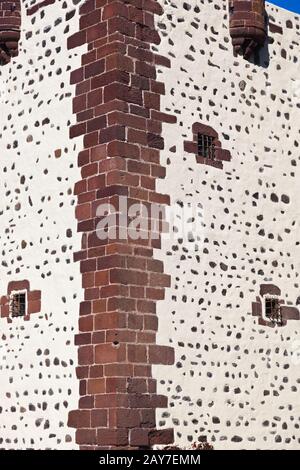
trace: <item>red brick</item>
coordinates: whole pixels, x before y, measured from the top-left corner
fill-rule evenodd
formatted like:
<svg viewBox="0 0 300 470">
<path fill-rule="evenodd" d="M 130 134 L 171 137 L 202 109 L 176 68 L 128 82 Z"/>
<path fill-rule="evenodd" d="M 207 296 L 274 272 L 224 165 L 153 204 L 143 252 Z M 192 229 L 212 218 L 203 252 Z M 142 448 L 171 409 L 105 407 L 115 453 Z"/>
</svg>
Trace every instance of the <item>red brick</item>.
<svg viewBox="0 0 300 470">
<path fill-rule="evenodd" d="M 147 347 L 143 345 L 137 345 L 139 344 L 135 345 L 129 345 L 127 346 L 128 350 L 128 358 L 129 362 L 134 363 L 147 363 Z"/>
<path fill-rule="evenodd" d="M 108 365 L 104 365 L 104 372 L 106 377 L 118 377 L 127 376 L 131 377 L 133 374 L 133 365 L 131 364 L 106 364 Z"/>
<path fill-rule="evenodd" d="M 94 428 L 104 427 L 107 426 L 108 415 L 107 410 L 103 410 L 95 409 L 96 410 L 91 410 L 91 427 Z"/>
<path fill-rule="evenodd" d="M 149 430 L 145 429 L 143 429 L 137 428 L 139 429 L 134 429 L 130 430 L 130 436 L 129 441 L 131 446 L 148 447 L 149 445 Z"/>
<path fill-rule="evenodd" d="M 33 300 L 28 302 L 28 307 L 27 312 L 28 314 L 39 313 L 41 310 L 41 301 L 39 300 Z"/>
<path fill-rule="evenodd" d="M 119 269 L 112 269 L 110 272 L 110 282 L 113 283 L 119 283 L 127 285 L 127 284 L 140 285 L 146 285 L 148 280 L 148 276 L 147 273 L 145 273 L 133 270 Z"/>
<path fill-rule="evenodd" d="M 88 382 L 88 389 L 87 387 L 88 394 L 93 395 L 97 394 L 104 393 L 106 389 L 105 383 L 105 379 L 103 378 L 97 378 L 95 379 L 90 379 Z"/>
<path fill-rule="evenodd" d="M 96 437 L 96 430 L 92 429 L 77 429 L 76 434 L 76 442 L 79 444 L 87 444 L 92 445 L 90 444 L 95 444 L 97 440 Z"/>
<path fill-rule="evenodd" d="M 106 116 L 101 116 L 94 119 L 89 120 L 87 123 L 87 132 L 93 132 L 93 131 L 102 129 L 106 127 Z"/>
<path fill-rule="evenodd" d="M 95 316 L 95 328 L 100 330 L 101 329 L 123 328 L 127 327 L 126 326 L 126 316 L 124 313 L 114 312 L 108 312 L 110 313 L 105 313 L 99 314 Z"/>
<path fill-rule="evenodd" d="M 104 369 L 102 365 L 94 365 L 89 367 L 89 374 L 90 378 L 99 378 L 103 377 L 103 375 Z"/>
<path fill-rule="evenodd" d="M 122 157 L 133 159 L 138 159 L 140 156 L 140 150 L 138 146 L 136 145 L 130 144 L 123 142 L 115 141 L 113 142 L 109 142 L 107 146 L 107 154 L 109 157 L 113 157 L 117 156 Z"/>
<path fill-rule="evenodd" d="M 93 363 L 94 358 L 94 354 L 93 347 L 91 346 L 80 346 L 78 350 L 78 361 L 79 365 L 82 365 L 89 364 Z"/>
<path fill-rule="evenodd" d="M 110 394 L 106 394 L 96 395 L 95 400 L 95 408 L 100 409 L 110 409 L 110 410 L 115 408 L 120 407 L 128 408 L 128 394 L 120 394 L 108 393 Z"/>
<path fill-rule="evenodd" d="M 152 364 L 161 364 L 170 365 L 174 364 L 174 349 L 170 347 L 166 346 L 150 345 L 149 348 L 149 363 Z"/>
<path fill-rule="evenodd" d="M 109 393 L 126 393 L 127 391 L 127 379 L 123 377 L 108 377 L 106 380 L 106 392 Z"/>
<path fill-rule="evenodd" d="M 86 32 L 87 34 L 87 42 L 89 42 L 97 40 L 97 39 L 105 37 L 107 34 L 107 26 L 106 22 L 101 22 L 89 27 Z"/>
<path fill-rule="evenodd" d="M 123 428 L 132 428 L 139 427 L 141 423 L 141 419 L 140 414 L 137 410 L 125 409 L 117 409 L 113 411 L 116 413 L 116 424 L 115 422 L 116 427 Z"/>
<path fill-rule="evenodd" d="M 77 334 L 75 337 L 75 345 L 83 345 L 90 344 L 91 342 L 91 334 L 89 333 L 80 333 L 82 334 Z"/>
<path fill-rule="evenodd" d="M 82 45 L 86 42 L 86 31 L 79 31 L 77 32 L 68 38 L 67 43 L 68 50 Z"/>
<path fill-rule="evenodd" d="M 76 410 L 70 412 L 68 418 L 68 426 L 74 428 L 89 428 L 91 424 L 91 414 L 90 410 Z"/>
<path fill-rule="evenodd" d="M 174 433 L 173 429 L 164 429 L 160 430 L 154 430 L 150 431 L 149 436 L 149 441 L 150 445 L 154 445 L 158 444 L 162 445 L 163 444 L 172 444 L 174 441 Z"/>
<path fill-rule="evenodd" d="M 117 347 L 111 344 L 107 343 L 108 344 L 100 344 L 95 346 L 95 362 L 99 364 L 125 362 L 126 358 L 126 349 L 124 345 L 120 345 Z"/>
<path fill-rule="evenodd" d="M 100 22 L 101 12 L 99 9 L 90 12 L 80 18 L 80 29 L 84 30 L 86 28 L 90 26 Z"/>
<path fill-rule="evenodd" d="M 107 446 L 126 446 L 128 443 L 128 431 L 124 429 L 114 429 L 98 428 L 97 433 L 97 444 Z"/>
<path fill-rule="evenodd" d="M 18 291 L 25 290 L 29 291 L 30 289 L 30 285 L 29 281 L 25 280 L 20 280 L 22 281 L 13 281 L 9 282 L 8 287 L 8 294 L 9 294 L 13 291 Z"/>
</svg>

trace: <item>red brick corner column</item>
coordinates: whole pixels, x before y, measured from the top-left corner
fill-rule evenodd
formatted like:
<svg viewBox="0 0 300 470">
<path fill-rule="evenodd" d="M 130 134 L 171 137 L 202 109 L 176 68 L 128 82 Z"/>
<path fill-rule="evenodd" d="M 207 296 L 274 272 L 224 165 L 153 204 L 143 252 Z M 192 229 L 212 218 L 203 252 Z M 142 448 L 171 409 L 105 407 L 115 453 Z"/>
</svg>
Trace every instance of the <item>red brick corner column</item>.
<svg viewBox="0 0 300 470">
<path fill-rule="evenodd" d="M 4 65 L 10 62 L 11 58 L 18 55 L 18 43 L 20 38 L 21 18 L 21 11 L 20 0 L 15 0 L 13 1 L 8 0 L 4 1 L 0 1 L 0 65 Z"/>
<path fill-rule="evenodd" d="M 173 441 L 173 429 L 156 430 L 156 408 L 167 406 L 167 398 L 157 394 L 156 380 L 152 376 L 152 364 L 174 364 L 174 348 L 156 345 L 157 321 L 156 302 L 164 298 L 165 287 L 169 286 L 170 279 L 163 271 L 163 263 L 153 258 L 153 248 L 160 248 L 160 237 L 135 240 L 119 238 L 99 239 L 96 230 L 99 219 L 96 214 L 99 205 L 108 202 L 118 207 L 119 196 L 125 196 L 129 204 L 137 203 L 166 205 L 170 197 L 156 193 L 156 179 L 165 177 L 165 170 L 160 164 L 160 150 L 164 148 L 162 135 L 162 121 L 174 122 L 174 118 L 160 112 L 160 95 L 164 94 L 164 85 L 156 80 L 156 65 L 170 66 L 169 61 L 151 52 L 151 43 L 159 44 L 160 38 L 154 27 L 154 15 L 163 13 L 156 0 L 89 0 L 80 7 L 80 30 L 69 39 L 67 47 L 72 48 L 88 43 L 88 52 L 82 56 L 82 66 L 71 73 L 71 83 L 76 85 L 76 96 L 74 100 L 74 112 L 77 116 L 77 124 L 70 129 L 71 137 L 84 135 L 84 149 L 79 153 L 78 164 L 81 168 L 82 179 L 76 185 L 78 230 L 83 233 L 81 251 L 74 256 L 80 262 L 85 299 L 80 308 L 79 333 L 76 338 L 79 365 L 77 371 L 80 387 L 79 408 L 69 414 L 69 426 L 77 428 L 76 440 L 81 449 L 148 448 L 155 444 L 167 444 Z"/>
</svg>

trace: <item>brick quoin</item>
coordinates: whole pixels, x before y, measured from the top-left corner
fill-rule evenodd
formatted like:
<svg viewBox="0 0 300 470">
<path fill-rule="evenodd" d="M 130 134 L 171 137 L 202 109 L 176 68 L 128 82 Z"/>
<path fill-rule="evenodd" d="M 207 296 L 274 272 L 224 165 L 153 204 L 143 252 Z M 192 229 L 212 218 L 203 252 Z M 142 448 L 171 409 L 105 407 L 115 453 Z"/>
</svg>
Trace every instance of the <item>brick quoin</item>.
<svg viewBox="0 0 300 470">
<path fill-rule="evenodd" d="M 174 348 L 156 344 L 158 321 L 155 302 L 164 298 L 165 287 L 170 286 L 170 279 L 163 271 L 163 262 L 154 259 L 153 250 L 160 247 L 160 237 L 135 240 L 110 238 L 100 241 L 96 233 L 98 206 L 106 201 L 117 205 L 119 195 L 126 196 L 129 202 L 164 205 L 169 203 L 169 196 L 156 193 L 156 178 L 164 178 L 165 170 L 160 164 L 160 152 L 165 146 L 161 135 L 163 122 L 173 123 L 177 119 L 160 111 L 160 95 L 164 94 L 164 84 L 156 80 L 156 66 L 170 66 L 169 61 L 151 52 L 151 43 L 157 44 L 161 41 L 154 25 L 154 15 L 163 13 L 156 0 L 88 0 L 80 8 L 80 26 L 78 31 L 68 39 L 68 49 L 88 44 L 87 52 L 83 54 L 81 67 L 71 72 L 71 82 L 77 88 L 72 108 L 78 121 L 70 130 L 70 137 L 83 136 L 83 148 L 78 157 L 82 179 L 76 184 L 78 231 L 83 233 L 81 251 L 73 256 L 80 263 L 85 299 L 80 305 L 79 319 L 77 376 L 79 381 L 80 397 L 78 409 L 70 412 L 68 425 L 76 428 L 76 441 L 82 450 L 111 449 L 147 449 L 156 444 L 167 444 L 173 442 L 173 429 L 156 430 L 156 408 L 167 407 L 167 398 L 157 394 L 157 385 L 152 373 L 152 364 L 172 365 L 174 361 Z"/>
<path fill-rule="evenodd" d="M 18 43 L 20 38 L 21 18 L 21 11 L 20 0 L 16 0 L 12 1 L 6 0 L 8 1 L 0 1 L 0 65 L 4 65 L 10 62 L 11 58 L 18 55 Z"/>
</svg>

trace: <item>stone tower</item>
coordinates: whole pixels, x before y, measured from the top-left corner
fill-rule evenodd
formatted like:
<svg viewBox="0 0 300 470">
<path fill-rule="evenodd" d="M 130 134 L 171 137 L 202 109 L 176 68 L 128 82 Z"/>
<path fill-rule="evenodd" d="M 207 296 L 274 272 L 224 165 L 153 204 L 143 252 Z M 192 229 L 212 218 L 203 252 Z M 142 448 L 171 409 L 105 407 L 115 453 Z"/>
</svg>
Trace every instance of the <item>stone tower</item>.
<svg viewBox="0 0 300 470">
<path fill-rule="evenodd" d="M 1 64 L 0 69 L 0 250 L 0 449 L 145 449 L 173 442 L 184 449 L 206 441 L 216 449 L 299 449 L 299 328 L 300 322 L 299 261 L 299 101 L 299 16 L 266 2 L 266 24 L 263 1 L 193 0 L 28 0 L 20 2 L 0 1 Z M 143 209 L 159 208 L 143 217 L 149 224 L 137 240 L 127 231 L 137 214 L 130 211 L 133 205 Z M 100 236 L 106 216 L 100 209 L 108 205 L 113 208 L 105 239 Z"/>
</svg>

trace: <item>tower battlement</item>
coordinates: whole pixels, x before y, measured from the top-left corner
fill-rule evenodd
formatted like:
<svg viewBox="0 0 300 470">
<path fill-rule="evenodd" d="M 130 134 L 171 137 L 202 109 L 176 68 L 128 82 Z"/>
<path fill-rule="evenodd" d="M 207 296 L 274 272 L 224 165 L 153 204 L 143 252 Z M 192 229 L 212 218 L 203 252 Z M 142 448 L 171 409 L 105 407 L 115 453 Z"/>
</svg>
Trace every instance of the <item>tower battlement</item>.
<svg viewBox="0 0 300 470">
<path fill-rule="evenodd" d="M 260 47 L 264 45 L 267 35 L 267 23 L 265 7 L 265 0 L 229 0 L 230 28 L 230 33 L 232 40 L 235 54 L 242 55 L 247 59 Z"/>
<path fill-rule="evenodd" d="M 20 37 L 21 18 L 20 11 L 20 0 L 14 1 L 1 1 L 0 4 L 0 64 L 6 64 L 10 62 L 11 57 L 17 56 L 18 52 L 18 44 Z"/>
</svg>

